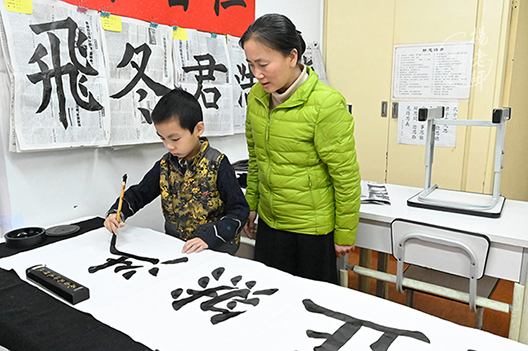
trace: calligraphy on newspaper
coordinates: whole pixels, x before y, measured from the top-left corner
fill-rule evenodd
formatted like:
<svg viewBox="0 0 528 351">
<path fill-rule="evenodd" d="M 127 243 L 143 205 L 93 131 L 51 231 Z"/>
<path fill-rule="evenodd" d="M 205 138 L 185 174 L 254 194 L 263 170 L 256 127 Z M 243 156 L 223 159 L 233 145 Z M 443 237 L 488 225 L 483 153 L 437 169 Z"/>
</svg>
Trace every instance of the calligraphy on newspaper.
<svg viewBox="0 0 528 351">
<path fill-rule="evenodd" d="M 181 87 L 193 95 L 199 102 L 203 111 L 206 136 L 234 134 L 232 111 L 233 91 L 230 81 L 230 61 L 225 37 L 209 33 L 200 32 L 192 29 L 187 29 L 188 40 L 175 40 L 174 53 L 176 80 Z"/>
<path fill-rule="evenodd" d="M 174 77 L 171 46 L 172 38 L 172 28 L 167 26 L 159 25 L 154 26 L 146 22 L 122 17 L 122 32 L 105 31 L 103 37 L 108 59 L 110 102 L 112 114 L 112 145 L 159 142 L 159 139 L 152 124 L 151 112 L 161 97 L 174 88 Z"/>
<path fill-rule="evenodd" d="M 33 2 L 34 10 L 31 15 L 11 12 L 2 7 L 2 45 L 11 82 L 11 151 L 21 151 L 48 148 L 65 148 L 75 146 L 95 146 L 108 145 L 110 136 L 109 104 L 105 70 L 98 23 L 99 17 L 95 11 L 77 12 L 74 7 L 60 2 L 51 7 L 40 0 Z"/>
</svg>

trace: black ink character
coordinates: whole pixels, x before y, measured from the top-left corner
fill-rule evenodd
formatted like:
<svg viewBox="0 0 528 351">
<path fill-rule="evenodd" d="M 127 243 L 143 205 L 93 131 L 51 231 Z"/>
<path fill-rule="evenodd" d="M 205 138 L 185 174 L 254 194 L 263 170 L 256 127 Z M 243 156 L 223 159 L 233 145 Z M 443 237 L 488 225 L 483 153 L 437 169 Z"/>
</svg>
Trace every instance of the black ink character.
<svg viewBox="0 0 528 351">
<path fill-rule="evenodd" d="M 313 68 L 313 63 L 314 65 L 312 58 L 305 55 L 303 55 L 302 58 L 303 64 L 308 66 L 312 68 Z"/>
<path fill-rule="evenodd" d="M 214 73 L 216 71 L 227 73 L 228 71 L 227 67 L 223 64 L 216 64 L 214 57 L 210 54 L 205 54 L 203 55 L 197 55 L 193 58 L 199 63 L 195 66 L 182 67 L 185 73 L 195 71 L 199 72 L 195 77 L 198 83 L 197 90 L 193 96 L 197 99 L 202 98 L 205 108 L 212 108 L 219 109 L 217 103 L 221 96 L 221 94 L 216 87 L 203 89 L 203 81 L 212 81 L 216 80 Z M 209 93 L 213 94 L 213 102 L 208 102 L 205 96 L 205 93 Z M 206 64 L 202 64 L 203 61 Z"/>
<path fill-rule="evenodd" d="M 232 311 L 240 304 L 255 306 L 259 305 L 260 299 L 256 297 L 248 298 L 252 288 L 256 285 L 256 281 L 247 281 L 244 289 L 236 286 L 242 280 L 242 276 L 233 277 L 230 281 L 233 286 L 225 285 L 221 285 L 214 287 L 207 288 L 211 280 L 207 276 L 199 278 L 198 284 L 203 290 L 186 289 L 186 293 L 191 296 L 177 300 L 183 292 L 182 288 L 175 289 L 171 292 L 171 296 L 176 300 L 172 303 L 174 309 L 177 311 L 187 304 L 202 298 L 209 298 L 209 300 L 205 301 L 200 304 L 200 308 L 204 311 L 219 312 L 212 316 L 210 320 L 213 325 L 220 323 L 246 312 L 246 310 L 242 311 Z M 267 289 L 255 291 L 251 294 L 255 296 L 264 295 L 271 296 L 279 290 L 277 289 Z M 225 270 L 222 266 L 212 272 L 211 274 L 215 281 L 219 281 Z M 226 301 L 226 308 L 216 306 Z M 220 295 L 219 291 L 227 291 Z"/>
<path fill-rule="evenodd" d="M 86 28 L 87 34 L 83 33 L 78 27 L 76 22 L 69 17 L 64 20 L 32 25 L 29 26 L 36 35 L 47 32 L 50 45 L 52 68 L 42 59 L 48 55 L 47 49 L 39 43 L 29 61 L 30 64 L 38 64 L 40 72 L 28 75 L 27 76 L 31 83 L 36 84 L 42 81 L 43 87 L 42 101 L 37 111 L 38 114 L 45 110 L 49 104 L 52 92 L 52 78 L 54 79 L 59 106 L 59 119 L 65 129 L 69 128 L 66 109 L 66 98 L 63 85 L 63 76 L 69 76 L 70 92 L 78 106 L 88 111 L 97 111 L 102 110 L 103 106 L 99 104 L 85 85 L 88 80 L 85 76 L 97 76 L 98 72 L 91 64 L 93 57 L 91 31 L 88 23 Z M 70 61 L 62 66 L 61 59 L 61 41 L 52 31 L 67 30 L 68 36 L 67 42 Z"/>
<path fill-rule="evenodd" d="M 129 63 L 138 72 L 129 83 L 120 91 L 110 96 L 111 98 L 120 99 L 131 91 L 139 82 L 141 79 L 157 96 L 161 96 L 171 91 L 168 87 L 156 82 L 149 77 L 145 73 L 152 51 L 147 44 L 143 44 L 135 48 L 127 42 L 125 46 L 125 51 L 121 61 L 117 66 L 117 68 L 121 68 L 126 67 Z M 147 123 L 152 125 L 151 112 L 149 109 L 138 107 L 139 110 Z M 139 102 L 143 101 L 149 93 L 145 90 L 141 88 L 136 91 L 139 96 Z M 142 54 L 140 65 L 133 60 L 134 54 Z"/>
<path fill-rule="evenodd" d="M 362 326 L 379 331 L 383 333 L 379 339 L 370 345 L 371 350 L 376 351 L 387 351 L 392 343 L 400 336 L 413 338 L 430 344 L 430 340 L 422 333 L 418 331 L 410 331 L 387 327 L 368 321 L 355 318 L 342 313 L 333 311 L 318 305 L 309 299 L 304 299 L 303 303 L 307 311 L 314 313 L 318 313 L 344 322 L 345 323 L 332 334 L 328 333 L 317 332 L 312 330 L 307 331 L 308 337 L 312 338 L 327 339 L 322 345 L 314 348 L 314 351 L 337 351 L 349 341 Z"/>
<path fill-rule="evenodd" d="M 185 12 L 186 11 L 187 11 L 189 3 L 189 0 L 169 0 L 169 7 L 178 6 L 183 6 Z"/>
<path fill-rule="evenodd" d="M 239 106 L 242 107 L 247 106 L 247 99 L 249 90 L 255 83 L 255 77 L 251 71 L 246 65 L 242 64 L 237 64 L 238 73 L 235 74 L 235 78 L 240 87 L 241 87 L 242 91 L 239 97 L 238 102 Z"/>
<path fill-rule="evenodd" d="M 215 3 L 214 8 L 216 16 L 219 16 L 219 6 L 221 3 L 221 6 L 225 9 L 226 9 L 231 6 L 241 6 L 246 7 L 246 5 L 245 1 L 241 0 L 232 0 L 220 2 L 220 0 L 215 0 Z"/>
<path fill-rule="evenodd" d="M 89 273 L 93 274 L 100 270 L 115 266 L 114 273 L 119 273 L 122 271 L 126 271 L 121 275 L 128 280 L 137 272 L 136 269 L 145 267 L 141 265 L 132 265 L 133 262 L 129 259 L 134 259 L 142 261 L 146 261 L 152 263 L 154 266 L 147 271 L 153 276 L 156 277 L 159 272 L 159 268 L 156 266 L 159 261 L 158 259 L 138 256 L 122 252 L 118 252 L 123 255 L 117 259 L 112 258 L 108 258 L 105 263 L 100 265 L 94 266 L 88 268 Z M 171 264 L 175 264 L 188 262 L 188 257 L 177 258 L 179 259 L 167 260 L 160 263 L 166 265 Z"/>
</svg>

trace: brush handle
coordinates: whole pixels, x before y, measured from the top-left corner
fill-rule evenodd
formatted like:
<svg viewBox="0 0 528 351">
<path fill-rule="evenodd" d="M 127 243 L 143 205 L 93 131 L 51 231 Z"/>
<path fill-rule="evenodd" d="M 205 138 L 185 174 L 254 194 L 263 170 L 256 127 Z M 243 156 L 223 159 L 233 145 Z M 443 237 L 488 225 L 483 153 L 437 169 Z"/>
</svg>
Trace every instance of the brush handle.
<svg viewBox="0 0 528 351">
<path fill-rule="evenodd" d="M 119 200 L 118 207 L 116 215 L 117 222 L 120 223 L 120 217 L 122 206 L 125 189 L 126 184 L 124 183 L 123 183 L 121 191 L 121 194 Z"/>
</svg>

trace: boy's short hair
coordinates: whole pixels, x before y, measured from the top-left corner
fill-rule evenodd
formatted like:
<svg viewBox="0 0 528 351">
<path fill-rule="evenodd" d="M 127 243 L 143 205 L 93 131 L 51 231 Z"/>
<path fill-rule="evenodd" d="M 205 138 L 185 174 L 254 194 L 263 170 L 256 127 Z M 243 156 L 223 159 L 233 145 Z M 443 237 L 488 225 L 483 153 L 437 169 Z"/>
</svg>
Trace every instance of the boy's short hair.
<svg viewBox="0 0 528 351">
<path fill-rule="evenodd" d="M 195 97 L 181 88 L 176 88 L 165 94 L 160 100 L 159 100 L 151 114 L 152 120 L 154 124 L 164 123 L 172 118 L 178 119 L 181 127 L 189 130 L 192 134 L 195 127 L 198 122 L 203 121 L 203 115 L 201 107 L 199 103 Z"/>
</svg>

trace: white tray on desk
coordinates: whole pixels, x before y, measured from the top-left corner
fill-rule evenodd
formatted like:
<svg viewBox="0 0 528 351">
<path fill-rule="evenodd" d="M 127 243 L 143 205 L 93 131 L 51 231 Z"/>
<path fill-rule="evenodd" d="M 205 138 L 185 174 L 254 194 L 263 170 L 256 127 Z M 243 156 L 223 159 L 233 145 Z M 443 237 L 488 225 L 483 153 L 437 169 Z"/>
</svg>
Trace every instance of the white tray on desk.
<svg viewBox="0 0 528 351">
<path fill-rule="evenodd" d="M 420 197 L 421 192 L 408 199 L 407 202 L 409 206 L 457 213 L 471 215 L 493 218 L 499 218 L 501 215 L 505 200 L 505 196 L 500 196 L 496 204 L 490 208 L 485 208 L 490 201 L 491 196 L 489 195 L 476 193 L 456 191 L 443 189 L 436 189 L 427 196 L 427 201 L 423 201 Z M 456 204 L 473 204 L 474 206 L 459 206 Z"/>
</svg>

